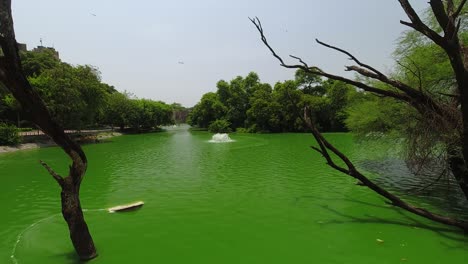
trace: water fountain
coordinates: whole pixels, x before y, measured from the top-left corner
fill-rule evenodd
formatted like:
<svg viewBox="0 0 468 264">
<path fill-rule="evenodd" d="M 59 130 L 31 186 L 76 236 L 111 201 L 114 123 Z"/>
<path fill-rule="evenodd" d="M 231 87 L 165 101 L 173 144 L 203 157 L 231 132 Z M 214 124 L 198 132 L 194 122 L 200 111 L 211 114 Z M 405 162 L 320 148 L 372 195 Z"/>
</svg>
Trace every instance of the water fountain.
<svg viewBox="0 0 468 264">
<path fill-rule="evenodd" d="M 227 133 L 217 133 L 213 135 L 211 140 L 208 141 L 211 143 L 226 143 L 233 142 L 235 141 L 231 139 Z"/>
</svg>

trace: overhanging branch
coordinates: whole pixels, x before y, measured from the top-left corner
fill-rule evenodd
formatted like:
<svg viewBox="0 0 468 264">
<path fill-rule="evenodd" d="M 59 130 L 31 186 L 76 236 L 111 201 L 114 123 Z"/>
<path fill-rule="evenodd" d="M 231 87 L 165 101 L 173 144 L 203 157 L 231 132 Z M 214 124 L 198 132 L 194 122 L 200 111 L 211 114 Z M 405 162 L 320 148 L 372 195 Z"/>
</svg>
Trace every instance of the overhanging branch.
<svg viewBox="0 0 468 264">
<path fill-rule="evenodd" d="M 374 93 L 394 98 L 412 103 L 415 108 L 431 110 L 438 104 L 427 104 L 427 98 L 422 96 L 423 93 L 407 85 L 389 78 L 368 65 L 362 63 L 349 53 L 341 49 L 325 44 L 325 46 L 339 51 L 348 55 L 362 67 L 352 66 L 347 67 L 348 70 L 353 70 L 364 76 L 382 81 L 396 88 L 402 92 L 395 92 L 372 87 L 366 84 L 339 76 L 333 75 L 314 67 L 310 67 L 300 58 L 296 56 L 290 56 L 296 59 L 302 64 L 296 65 L 288 65 L 284 61 L 274 50 L 269 44 L 265 36 L 259 18 L 249 19 L 256 27 L 260 34 L 262 41 L 272 53 L 274 57 L 278 59 L 283 67 L 302 69 L 307 72 L 313 74 L 344 82 Z M 324 138 L 307 115 L 307 110 L 305 107 L 304 112 L 304 121 L 311 131 L 319 147 L 311 147 L 320 153 L 326 160 L 329 166 L 360 181 L 364 185 L 390 201 L 392 205 L 399 207 L 412 213 L 440 223 L 458 227 L 468 232 L 468 222 L 457 219 L 453 219 L 448 217 L 433 213 L 425 209 L 416 207 L 402 200 L 398 197 L 387 191 L 376 184 L 359 172 L 349 158 L 340 151 Z M 418 22 L 422 23 L 417 15 L 407 1 L 401 0 L 402 5 L 407 4 L 407 12 L 413 23 L 411 25 L 415 27 L 421 27 Z M 345 164 L 347 168 L 338 165 L 332 157 L 331 153 L 339 158 Z"/>
</svg>

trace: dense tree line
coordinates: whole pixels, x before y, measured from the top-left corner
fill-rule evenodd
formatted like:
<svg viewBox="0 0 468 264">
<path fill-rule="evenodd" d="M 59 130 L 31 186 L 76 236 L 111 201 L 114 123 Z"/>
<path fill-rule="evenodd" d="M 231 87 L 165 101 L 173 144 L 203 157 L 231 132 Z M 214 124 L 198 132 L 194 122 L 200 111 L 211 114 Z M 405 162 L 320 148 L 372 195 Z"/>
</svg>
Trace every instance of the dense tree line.
<svg viewBox="0 0 468 264">
<path fill-rule="evenodd" d="M 258 75 L 252 71 L 245 78 L 239 76 L 229 82 L 221 80 L 217 83 L 217 91 L 204 94 L 199 102 L 195 106 L 189 116 L 189 124 L 203 128 L 207 128 L 215 132 L 243 131 L 248 132 L 300 132 L 305 131 L 305 125 L 301 118 L 301 109 L 308 106 L 319 126 L 325 131 L 346 131 L 344 120 L 347 115 L 346 110 L 351 99 L 355 97 L 357 93 L 354 88 L 341 82 L 324 79 L 308 74 L 299 69 L 295 75 L 295 79 L 276 83 L 273 87 L 266 83 L 261 83 Z"/>
<path fill-rule="evenodd" d="M 33 87 L 40 95 L 54 119 L 62 126 L 68 129 L 82 129 L 108 126 L 132 129 L 136 131 L 153 129 L 162 125 L 172 124 L 176 122 L 185 122 L 183 113 L 186 109 L 179 104 L 170 105 L 163 102 L 137 98 L 128 93 L 121 93 L 111 86 L 101 81 L 99 70 L 89 65 L 73 65 L 60 61 L 51 50 L 45 49 L 41 51 L 28 51 L 20 53 L 24 73 Z M 0 87 L 0 122 L 10 123 L 18 126 L 32 126 L 29 122 L 22 120 L 28 120 L 24 112 L 14 98 L 4 87 Z"/>
</svg>

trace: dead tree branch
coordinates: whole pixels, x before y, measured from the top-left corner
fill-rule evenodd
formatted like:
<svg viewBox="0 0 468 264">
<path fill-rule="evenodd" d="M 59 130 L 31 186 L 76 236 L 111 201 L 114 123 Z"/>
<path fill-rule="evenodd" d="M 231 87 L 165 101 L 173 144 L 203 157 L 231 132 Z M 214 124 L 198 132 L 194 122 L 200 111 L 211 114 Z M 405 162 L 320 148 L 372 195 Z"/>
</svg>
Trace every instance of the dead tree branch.
<svg viewBox="0 0 468 264">
<path fill-rule="evenodd" d="M 465 231 L 468 231 L 468 222 L 461 220 L 451 218 L 433 213 L 425 209 L 416 207 L 402 200 L 398 197 L 387 191 L 379 186 L 359 172 L 349 158 L 341 152 L 324 138 L 307 115 L 307 111 L 304 111 L 305 114 L 304 119 L 307 125 L 311 131 L 318 144 L 321 149 L 313 148 L 319 151 L 327 161 L 327 165 L 360 181 L 365 186 L 389 200 L 391 204 L 415 214 L 440 223 L 460 228 Z M 346 164 L 347 168 L 342 167 L 336 164 L 329 152 L 329 151 L 334 154 Z"/>
<path fill-rule="evenodd" d="M 408 102 L 420 112 L 432 111 L 440 115 L 443 120 L 447 118 L 458 125 L 458 120 L 454 119 L 448 114 L 435 101 L 420 90 L 415 89 L 399 81 L 393 80 L 374 68 L 361 62 L 349 52 L 317 40 L 318 43 L 328 48 L 336 50 L 349 56 L 349 57 L 360 66 L 349 66 L 345 69 L 357 72 L 363 76 L 378 80 L 391 86 L 399 91 L 393 91 L 376 88 L 362 82 L 352 80 L 344 77 L 331 74 L 323 71 L 316 67 L 311 67 L 299 57 L 295 56 L 290 56 L 298 61 L 302 64 L 294 65 L 286 64 L 282 58 L 275 51 L 268 42 L 263 30 L 260 20 L 258 18 L 250 19 L 260 34 L 261 40 L 283 67 L 301 69 L 309 73 L 340 81 L 354 86 L 375 94 L 394 98 L 398 100 Z M 364 185 L 389 200 L 391 204 L 417 215 L 444 224 L 457 227 L 468 232 L 468 222 L 461 220 L 449 218 L 409 204 L 379 186 L 359 172 L 349 158 L 324 138 L 307 115 L 307 110 L 305 107 L 304 112 L 304 121 L 312 133 L 319 147 L 311 147 L 323 156 L 329 166 L 360 181 Z M 439 42 L 442 42 L 442 38 L 438 34 L 427 27 L 412 8 L 407 1 L 401 0 L 400 2 L 409 16 L 412 22 L 407 24 L 418 28 Z M 338 165 L 332 157 L 331 153 L 337 156 L 345 165 L 345 167 Z"/>
</svg>

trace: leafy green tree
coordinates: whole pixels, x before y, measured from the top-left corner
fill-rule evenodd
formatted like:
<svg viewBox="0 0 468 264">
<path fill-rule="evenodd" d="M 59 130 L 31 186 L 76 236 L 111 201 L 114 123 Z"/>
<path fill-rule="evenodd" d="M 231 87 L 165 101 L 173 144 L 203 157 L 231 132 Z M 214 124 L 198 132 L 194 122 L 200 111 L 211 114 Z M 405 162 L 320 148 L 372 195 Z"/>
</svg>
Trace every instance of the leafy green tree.
<svg viewBox="0 0 468 264">
<path fill-rule="evenodd" d="M 274 87 L 273 94 L 274 101 L 280 106 L 279 111 L 279 116 L 280 132 L 287 132 L 289 131 L 294 132 L 303 131 L 304 127 L 303 123 L 299 115 L 301 113 L 303 98 L 304 100 L 303 93 L 298 87 L 297 84 L 294 80 L 289 80 L 282 83 L 276 83 Z"/>
<path fill-rule="evenodd" d="M 54 119 L 66 128 L 75 129 L 80 129 L 94 125 L 97 118 L 104 110 L 108 86 L 101 83 L 99 76 L 97 76 L 93 68 L 86 66 L 80 66 L 74 67 L 63 62 L 59 67 L 42 72 L 40 75 L 29 78 L 30 83 L 39 93 L 45 102 Z"/>
<path fill-rule="evenodd" d="M 298 69 L 294 80 L 277 83 L 273 90 L 269 84 L 261 83 L 257 73 L 251 72 L 245 77 L 238 76 L 229 82 L 221 80 L 217 83 L 217 93 L 209 93 L 194 108 L 191 114 L 191 124 L 206 128 L 212 122 L 218 119 L 227 120 L 231 125 L 231 129 L 246 128 L 242 131 L 259 132 L 300 132 L 305 130 L 301 115 L 305 106 L 322 129 L 326 131 L 346 131 L 344 120 L 347 114 L 345 110 L 353 92 L 357 92 L 347 84 L 322 79 Z M 212 111 L 214 105 L 218 106 L 219 111 Z"/>
<path fill-rule="evenodd" d="M 280 106 L 274 100 L 271 86 L 268 84 L 258 85 L 255 91 L 250 98 L 250 107 L 247 111 L 247 123 L 249 128 L 248 130 L 252 132 L 279 132 L 281 128 L 280 129 L 279 110 Z"/>
<path fill-rule="evenodd" d="M 360 97 L 355 99 L 347 110 L 347 117 L 345 121 L 346 126 L 353 132 L 361 136 L 376 133 L 398 136 L 405 126 L 405 120 L 413 116 L 412 109 L 402 103 L 389 98 L 381 99 L 369 94 L 362 94 Z"/>
<path fill-rule="evenodd" d="M 45 49 L 41 51 L 24 51 L 20 53 L 22 63 L 23 73 L 28 77 L 39 76 L 42 72 L 59 67 L 62 62 L 57 58 L 52 50 Z"/>
<path fill-rule="evenodd" d="M 217 93 L 211 93 L 207 93 L 203 95 L 200 101 L 193 109 L 189 116 L 189 124 L 195 126 L 203 128 L 207 128 L 212 122 L 218 119 L 222 119 L 226 114 L 227 111 L 226 106 L 221 103 L 220 98 Z"/>
<path fill-rule="evenodd" d="M 3 123 L 0 123 L 0 146 L 4 145 L 11 146 L 18 145 L 21 141 L 21 139 L 19 135 L 19 130 L 17 127 Z"/>
<path fill-rule="evenodd" d="M 159 101 L 155 101 L 147 99 L 131 99 L 129 105 L 130 107 L 126 114 L 126 118 L 129 126 L 136 131 L 147 130 L 151 130 L 160 126 L 163 125 L 173 124 L 172 113 L 172 109 L 170 105 L 164 103 Z"/>
<path fill-rule="evenodd" d="M 115 92 L 106 97 L 106 100 L 104 114 L 104 122 L 112 126 L 112 127 L 117 126 L 122 130 L 129 125 L 131 117 L 134 111 L 134 109 L 130 97 L 132 96 L 126 92 L 123 93 Z"/>
<path fill-rule="evenodd" d="M 229 121 L 223 119 L 219 119 L 217 120 L 216 120 L 209 125 L 208 130 L 213 133 L 228 133 L 232 132 L 231 125 L 229 122 Z"/>
<path fill-rule="evenodd" d="M 325 88 L 322 84 L 322 79 L 321 77 L 317 75 L 311 74 L 301 69 L 298 69 L 295 73 L 295 81 L 298 86 L 299 90 L 300 89 L 306 94 L 318 96 L 322 96 L 326 93 L 326 89 Z"/>
<path fill-rule="evenodd" d="M 4 106 L 4 108 L 9 109 L 14 112 L 16 113 L 16 117 L 17 125 L 18 128 L 21 127 L 21 119 L 20 115 L 21 111 L 21 106 L 15 98 L 9 93 L 8 93 L 3 96 L 3 97 L 0 104 Z"/>
</svg>

